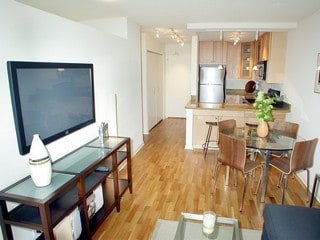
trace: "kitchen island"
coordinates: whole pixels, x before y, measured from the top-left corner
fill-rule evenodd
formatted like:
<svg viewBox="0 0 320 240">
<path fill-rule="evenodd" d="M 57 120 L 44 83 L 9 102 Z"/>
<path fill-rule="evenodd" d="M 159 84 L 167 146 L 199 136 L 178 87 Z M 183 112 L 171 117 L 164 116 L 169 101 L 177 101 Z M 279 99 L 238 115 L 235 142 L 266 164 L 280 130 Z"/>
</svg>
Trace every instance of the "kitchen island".
<svg viewBox="0 0 320 240">
<path fill-rule="evenodd" d="M 215 122 L 223 120 L 231 119 L 235 119 L 238 127 L 243 127 L 246 123 L 257 124 L 258 121 L 254 113 L 254 110 L 252 104 L 248 103 L 231 104 L 229 103 L 222 104 L 221 107 L 214 108 L 210 108 L 200 107 L 195 97 L 191 97 L 191 100 L 185 105 L 186 111 L 186 142 L 185 149 L 202 149 L 202 145 L 205 141 L 208 128 L 207 121 Z M 290 104 L 284 103 L 283 108 L 275 108 L 271 111 L 274 119 L 279 119 L 286 120 L 286 114 L 290 112 Z M 213 147 L 217 147 L 218 131 L 217 126 L 213 126 L 211 137 L 211 141 L 213 141 L 210 146 Z M 271 128 L 273 124 L 272 121 L 268 122 L 268 123 Z"/>
</svg>

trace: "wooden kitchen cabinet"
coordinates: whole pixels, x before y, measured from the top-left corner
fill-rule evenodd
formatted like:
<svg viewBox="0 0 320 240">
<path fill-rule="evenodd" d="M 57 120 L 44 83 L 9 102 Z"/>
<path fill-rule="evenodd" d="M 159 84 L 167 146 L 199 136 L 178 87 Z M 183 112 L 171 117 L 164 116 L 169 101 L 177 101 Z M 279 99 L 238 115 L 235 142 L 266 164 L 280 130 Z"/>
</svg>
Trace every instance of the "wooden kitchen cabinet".
<svg viewBox="0 0 320 240">
<path fill-rule="evenodd" d="M 227 44 L 226 42 L 216 41 L 200 41 L 199 44 L 199 63 L 202 64 L 224 64 L 226 63 L 227 53 Z"/>
<path fill-rule="evenodd" d="M 198 110 L 194 110 L 193 121 L 193 140 L 192 144 L 194 149 L 201 149 L 203 144 L 205 141 L 208 129 L 207 121 L 216 122 L 229 119 L 235 119 L 238 127 L 244 126 L 244 111 L 225 111 L 217 110 L 209 109 L 211 110 L 201 109 Z M 218 127 L 213 125 L 212 129 L 210 142 L 210 147 L 218 148 Z"/>
<path fill-rule="evenodd" d="M 270 47 L 269 58 L 267 63 L 267 67 L 266 82 L 269 83 L 282 83 L 284 79 L 284 75 L 286 59 L 287 37 L 287 33 L 285 32 L 274 32 L 271 34 L 270 43 Z"/>
<path fill-rule="evenodd" d="M 257 45 L 257 49 L 258 61 L 267 61 L 269 58 L 269 49 L 271 33 L 270 32 L 266 32 L 260 36 L 259 37 Z"/>
<path fill-rule="evenodd" d="M 255 53 L 254 42 L 243 42 L 245 43 L 241 43 L 241 54 L 240 73 L 240 78 L 247 79 L 251 79 L 252 77 L 252 71 Z"/>
<path fill-rule="evenodd" d="M 199 43 L 199 63 L 201 64 L 208 63 L 212 63 L 213 61 L 213 42 L 211 41 L 202 41 L 200 42 Z"/>
<path fill-rule="evenodd" d="M 241 44 L 238 44 L 234 45 L 233 42 L 228 42 L 227 45 L 227 56 L 226 60 L 227 74 L 227 79 L 239 79 L 240 77 L 240 72 L 241 52 Z"/>
</svg>

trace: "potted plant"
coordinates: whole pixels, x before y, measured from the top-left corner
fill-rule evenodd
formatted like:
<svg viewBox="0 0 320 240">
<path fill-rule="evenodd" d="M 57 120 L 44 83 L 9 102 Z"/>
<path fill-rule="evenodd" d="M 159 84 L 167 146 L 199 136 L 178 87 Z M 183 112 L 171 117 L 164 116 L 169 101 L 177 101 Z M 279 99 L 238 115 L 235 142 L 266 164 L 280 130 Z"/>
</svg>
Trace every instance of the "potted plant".
<svg viewBox="0 0 320 240">
<path fill-rule="evenodd" d="M 263 91 L 259 91 L 256 98 L 254 104 L 253 102 L 254 112 L 258 120 L 259 124 L 258 123 L 257 133 L 259 137 L 265 137 L 268 135 L 268 131 L 269 131 L 267 122 L 273 120 L 272 112 L 274 100 L 274 98 L 266 98 L 264 93 Z"/>
</svg>

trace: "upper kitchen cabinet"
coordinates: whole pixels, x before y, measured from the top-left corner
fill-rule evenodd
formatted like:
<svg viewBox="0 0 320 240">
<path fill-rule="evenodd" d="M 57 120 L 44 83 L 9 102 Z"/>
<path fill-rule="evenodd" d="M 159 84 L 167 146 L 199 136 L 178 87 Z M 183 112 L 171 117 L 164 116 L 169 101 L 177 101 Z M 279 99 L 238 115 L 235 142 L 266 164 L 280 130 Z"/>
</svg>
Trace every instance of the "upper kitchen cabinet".
<svg viewBox="0 0 320 240">
<path fill-rule="evenodd" d="M 238 44 L 234 45 L 233 42 L 228 42 L 227 45 L 227 59 L 226 57 L 227 77 L 229 79 L 239 79 L 240 77 L 240 71 L 241 53 L 241 44 Z"/>
<path fill-rule="evenodd" d="M 241 53 L 240 72 L 240 78 L 247 79 L 251 79 L 252 77 L 252 71 L 255 55 L 255 43 L 253 42 L 243 42 L 245 43 L 241 43 Z"/>
<path fill-rule="evenodd" d="M 199 44 L 199 63 L 202 64 L 224 64 L 226 63 L 227 53 L 227 44 L 226 42 L 216 41 L 200 41 Z"/>
<path fill-rule="evenodd" d="M 265 32 L 267 33 L 262 34 L 259 38 L 257 42 L 256 51 L 257 49 L 257 55 L 258 61 L 267 61 L 269 58 L 269 48 L 271 33 L 269 32 Z"/>
<path fill-rule="evenodd" d="M 284 79 L 285 64 L 286 60 L 287 38 L 287 32 L 272 32 L 270 39 L 270 43 L 269 47 L 270 49 L 269 54 L 269 58 L 267 64 L 267 71 L 266 78 L 267 76 L 266 82 L 269 83 L 282 83 Z"/>
</svg>

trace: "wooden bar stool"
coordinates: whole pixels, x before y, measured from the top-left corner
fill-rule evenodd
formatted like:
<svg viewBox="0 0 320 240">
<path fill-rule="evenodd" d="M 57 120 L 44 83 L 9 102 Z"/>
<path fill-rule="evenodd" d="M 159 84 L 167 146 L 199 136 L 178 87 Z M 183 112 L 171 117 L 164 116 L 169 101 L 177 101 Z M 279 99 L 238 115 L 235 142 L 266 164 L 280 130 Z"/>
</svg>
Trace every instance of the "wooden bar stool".
<svg viewBox="0 0 320 240">
<path fill-rule="evenodd" d="M 207 121 L 206 123 L 209 127 L 208 128 L 206 139 L 204 144 L 202 144 L 203 150 L 205 153 L 205 157 L 206 157 L 208 149 L 209 148 L 213 148 L 209 146 L 210 141 L 211 142 L 215 142 L 217 141 L 213 141 L 209 140 L 211 139 L 212 128 L 213 126 L 217 126 L 217 122 L 211 122 Z"/>
</svg>

